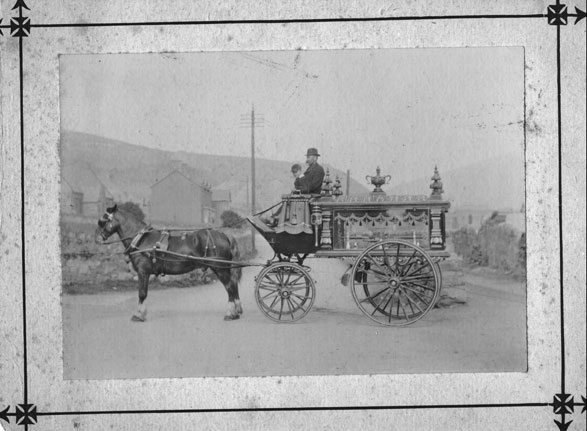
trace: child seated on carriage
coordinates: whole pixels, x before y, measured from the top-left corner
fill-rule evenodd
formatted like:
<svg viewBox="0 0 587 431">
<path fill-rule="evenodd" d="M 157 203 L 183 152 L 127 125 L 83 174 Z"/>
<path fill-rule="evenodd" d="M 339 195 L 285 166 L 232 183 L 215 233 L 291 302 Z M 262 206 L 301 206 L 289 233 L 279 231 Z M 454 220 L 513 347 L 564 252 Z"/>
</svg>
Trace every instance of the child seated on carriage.
<svg viewBox="0 0 587 431">
<path fill-rule="evenodd" d="M 306 155 L 306 162 L 308 167 L 302 175 L 301 165 L 296 163 L 291 168 L 292 175 L 294 176 L 294 189 L 293 193 L 316 195 L 320 195 L 325 174 L 324 170 L 317 162 L 320 155 L 316 148 L 308 148 Z M 265 220 L 266 225 L 273 228 L 283 229 L 283 225 L 288 222 L 290 231 L 292 229 L 299 231 L 300 227 L 304 231 L 308 229 L 303 227 L 309 219 L 309 209 L 305 205 L 300 202 L 284 202 L 272 216 Z M 289 206 L 285 215 L 287 220 L 282 220 L 282 212 L 285 206 Z M 308 218 L 306 221 L 306 211 L 308 214 Z"/>
</svg>

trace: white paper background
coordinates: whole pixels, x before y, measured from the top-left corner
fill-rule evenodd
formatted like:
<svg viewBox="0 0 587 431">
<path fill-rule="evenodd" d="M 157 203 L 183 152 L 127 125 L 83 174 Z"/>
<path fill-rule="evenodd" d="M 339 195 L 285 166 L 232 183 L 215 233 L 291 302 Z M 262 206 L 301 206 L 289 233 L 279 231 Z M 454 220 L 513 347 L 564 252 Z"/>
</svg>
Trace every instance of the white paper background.
<svg viewBox="0 0 587 431">
<path fill-rule="evenodd" d="M 24 39 L 26 225 L 29 400 L 41 411 L 208 408 L 223 408 L 548 402 L 560 391 L 560 340 L 558 239 L 556 67 L 556 28 L 548 25 L 545 18 L 526 19 L 452 20 L 301 24 L 32 29 L 30 38 Z M 59 54 L 132 52 L 306 49 L 449 47 L 467 46 L 524 46 L 526 62 L 526 120 L 537 123 L 540 131 L 526 135 L 529 373 L 235 378 L 165 379 L 111 381 L 66 381 L 62 380 L 61 283 L 59 236 L 59 81 L 58 58 Z M 239 413 L 39 417 L 38 429 L 202 429 L 504 429 L 556 429 L 551 407 L 520 408 L 297 412 L 243 412 Z M 194 2 L 69 1 L 29 1 L 27 15 L 33 23 L 105 22 L 436 15 L 458 14 L 545 13 L 547 1 L 438 2 L 412 1 L 295 2 Z M 566 387 L 577 400 L 585 388 L 585 21 L 561 28 L 565 273 Z M 0 298 L 0 408 L 22 402 L 22 337 L 20 239 L 20 150 L 18 64 L 18 40 L 5 32 L 0 42 L 2 140 L 0 152 Z M 3 25 L 14 15 L 11 2 L 2 2 Z M 575 414 L 572 429 L 584 429 L 585 415 Z M 576 4 L 585 11 L 585 1 Z"/>
</svg>

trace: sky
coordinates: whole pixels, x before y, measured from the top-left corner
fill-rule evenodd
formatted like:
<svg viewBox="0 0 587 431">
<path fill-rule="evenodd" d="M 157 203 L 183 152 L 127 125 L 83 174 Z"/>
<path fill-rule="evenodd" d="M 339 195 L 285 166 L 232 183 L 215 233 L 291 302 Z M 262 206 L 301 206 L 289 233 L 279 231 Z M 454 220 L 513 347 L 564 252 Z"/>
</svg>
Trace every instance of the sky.
<svg viewBox="0 0 587 431">
<path fill-rule="evenodd" d="M 213 154 L 250 156 L 251 129 L 243 126 L 243 118 L 250 116 L 252 107 L 264 122 L 256 131 L 256 157 L 296 162 L 303 161 L 307 147 L 317 147 L 321 154 L 321 161 L 351 172 L 357 180 L 375 172 L 376 165 L 380 165 L 382 173 L 407 181 L 430 174 L 436 164 L 441 171 L 504 155 L 519 159 L 523 170 L 524 68 L 523 48 L 516 47 L 481 48 L 384 49 L 354 50 L 220 52 L 149 54 L 64 55 L 60 57 L 61 129 L 88 133 L 155 148 Z"/>
</svg>

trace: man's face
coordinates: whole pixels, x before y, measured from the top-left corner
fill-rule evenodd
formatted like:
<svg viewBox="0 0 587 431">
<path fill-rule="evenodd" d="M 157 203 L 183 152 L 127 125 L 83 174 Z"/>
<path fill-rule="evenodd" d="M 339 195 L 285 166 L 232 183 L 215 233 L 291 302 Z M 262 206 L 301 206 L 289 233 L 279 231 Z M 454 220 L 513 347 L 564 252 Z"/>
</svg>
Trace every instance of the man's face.
<svg viewBox="0 0 587 431">
<path fill-rule="evenodd" d="M 317 160 L 317 156 L 313 155 L 308 155 L 306 161 L 307 164 L 310 165 L 314 164 Z"/>
</svg>

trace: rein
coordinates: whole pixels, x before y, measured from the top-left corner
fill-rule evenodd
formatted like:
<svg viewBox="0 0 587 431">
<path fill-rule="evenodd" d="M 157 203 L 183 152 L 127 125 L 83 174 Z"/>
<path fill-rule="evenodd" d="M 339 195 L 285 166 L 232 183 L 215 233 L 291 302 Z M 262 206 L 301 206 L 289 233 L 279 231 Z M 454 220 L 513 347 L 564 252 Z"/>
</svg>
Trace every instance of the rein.
<svg viewBox="0 0 587 431">
<path fill-rule="evenodd" d="M 267 263 L 240 261 L 238 263 L 221 259 L 206 257 L 199 257 L 186 255 L 169 251 L 156 251 L 159 253 L 180 258 L 180 259 L 174 261 L 191 260 L 201 262 L 206 264 L 206 266 L 217 268 L 241 268 L 253 266 L 265 267 Z M 152 249 L 145 249 L 141 250 L 136 250 L 129 253 L 129 256 L 136 254 L 139 254 L 152 252 Z M 160 257 L 157 258 L 165 261 Z M 215 265 L 210 263 L 217 263 Z M 171 259 L 166 261 L 172 261 Z"/>
<path fill-rule="evenodd" d="M 114 244 L 120 242 L 122 242 L 129 239 L 133 239 L 136 235 L 131 236 L 125 237 L 122 238 L 109 241 L 103 241 L 99 243 L 102 245 L 107 245 Z"/>
</svg>

